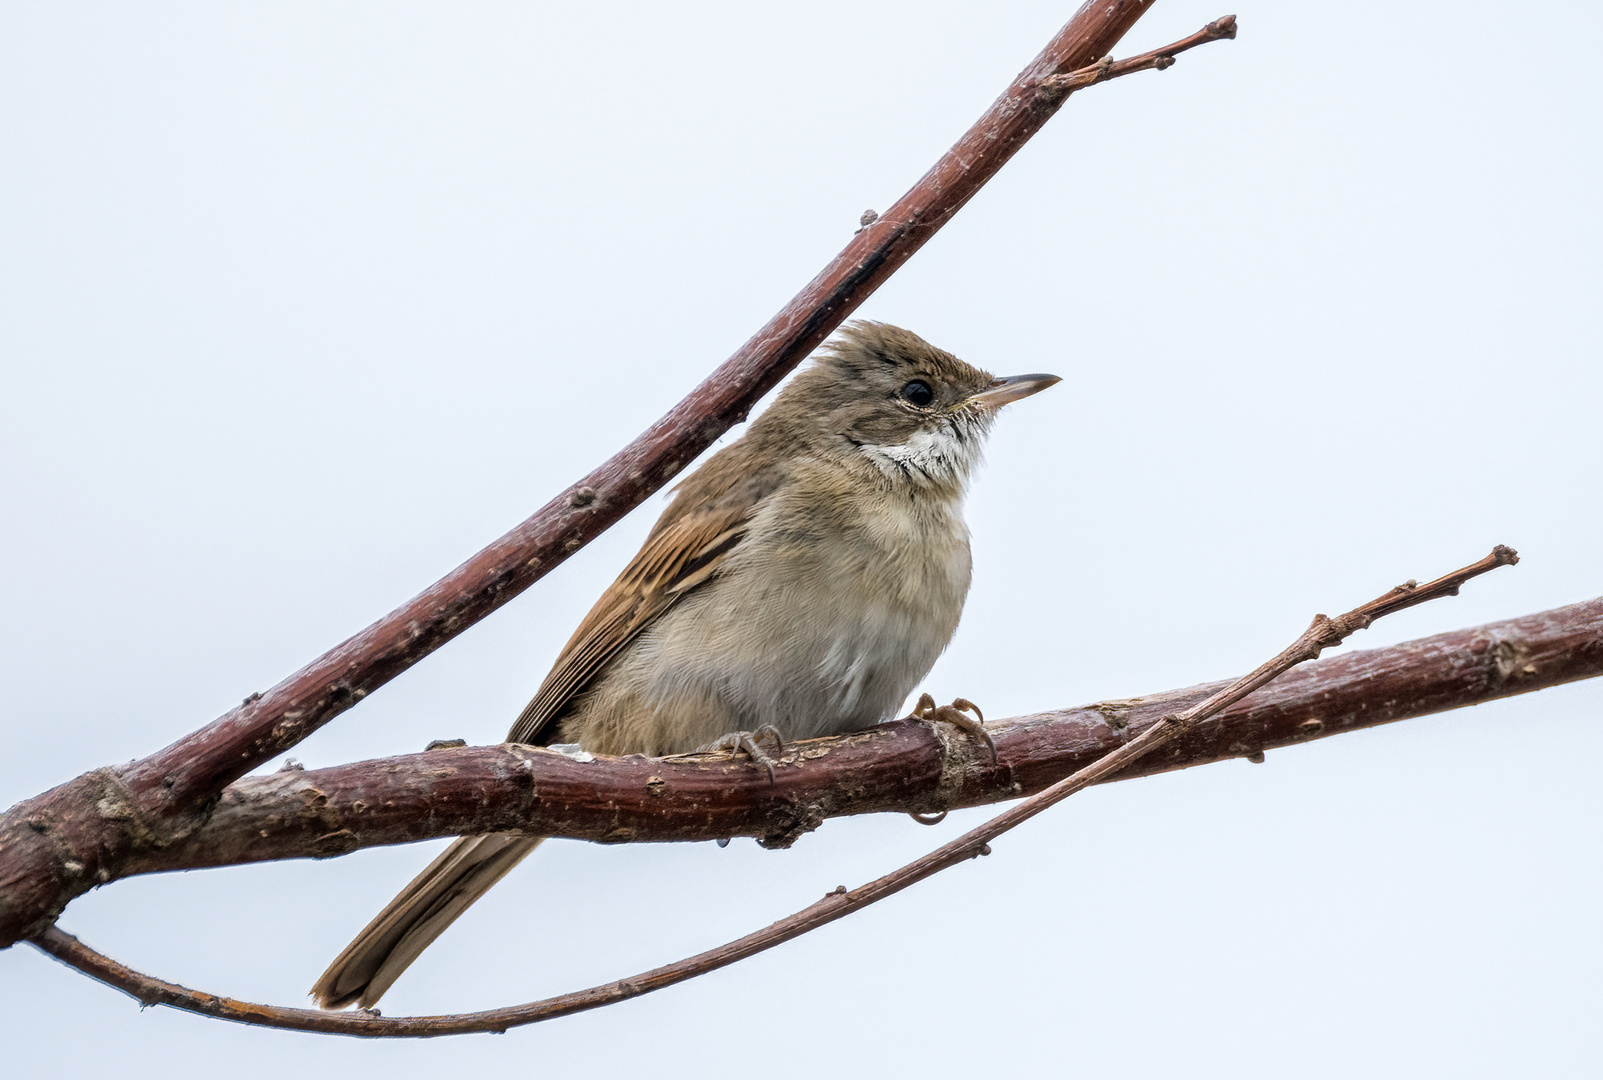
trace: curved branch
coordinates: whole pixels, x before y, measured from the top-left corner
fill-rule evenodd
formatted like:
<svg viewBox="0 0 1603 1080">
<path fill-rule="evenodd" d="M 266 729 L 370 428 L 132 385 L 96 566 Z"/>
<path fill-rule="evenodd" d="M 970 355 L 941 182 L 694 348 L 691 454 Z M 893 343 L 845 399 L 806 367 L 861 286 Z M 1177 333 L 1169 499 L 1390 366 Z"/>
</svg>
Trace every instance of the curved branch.
<svg viewBox="0 0 1603 1080">
<path fill-rule="evenodd" d="M 15 807 L 0 819 L 0 948 L 44 928 L 61 912 L 61 903 L 108 879 L 116 863 L 138 847 L 172 844 L 205 821 L 216 799 L 229 784 L 288 749 L 534 583 L 664 484 L 734 424 L 953 216 L 1056 113 L 1067 93 L 1042 91 L 1043 81 L 1084 67 L 1110 50 L 1154 0 L 1097 0 L 1085 4 L 958 142 L 884 216 L 859 231 L 813 281 L 685 399 L 617 455 L 423 593 L 271 688 L 194 733 L 131 765 L 89 773 Z M 1167 50 L 1168 54 L 1234 33 L 1223 21 Z M 109 799 L 115 817 L 96 816 L 92 808 Z"/>
<path fill-rule="evenodd" d="M 337 1013 L 259 1005 L 219 997 L 155 979 L 116 963 L 53 926 L 33 943 L 52 956 L 149 1004 L 159 1003 L 213 1017 L 263 1026 L 373 1037 L 413 1037 L 500 1031 L 610 1004 L 682 982 L 777 946 L 898 892 L 960 862 L 990 853 L 989 842 L 1091 784 L 1105 780 L 1295 667 L 1387 614 L 1455 593 L 1470 578 L 1518 561 L 1517 553 L 1500 545 L 1486 558 L 1425 585 L 1410 581 L 1335 619 L 1319 615 L 1297 641 L 1266 663 L 1181 712 L 1167 712 L 1144 731 L 1057 783 L 924 856 L 854 891 L 839 887 L 805 909 L 735 941 L 624 980 L 528 1004 L 461 1015 L 385 1018 L 375 1012 Z"/>
</svg>

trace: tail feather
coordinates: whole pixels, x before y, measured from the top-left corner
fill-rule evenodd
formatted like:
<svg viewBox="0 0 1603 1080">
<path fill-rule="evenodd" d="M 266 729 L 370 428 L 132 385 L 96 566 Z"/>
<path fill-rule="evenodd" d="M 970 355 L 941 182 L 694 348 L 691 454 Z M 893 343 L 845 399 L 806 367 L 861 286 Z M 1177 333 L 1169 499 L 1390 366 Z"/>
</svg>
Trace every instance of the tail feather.
<svg viewBox="0 0 1603 1080">
<path fill-rule="evenodd" d="M 355 1003 L 370 1008 L 429 944 L 472 904 L 541 843 L 542 839 L 512 833 L 459 838 L 425 869 L 360 932 L 317 981 L 310 993 L 322 1008 L 339 1009 Z"/>
</svg>

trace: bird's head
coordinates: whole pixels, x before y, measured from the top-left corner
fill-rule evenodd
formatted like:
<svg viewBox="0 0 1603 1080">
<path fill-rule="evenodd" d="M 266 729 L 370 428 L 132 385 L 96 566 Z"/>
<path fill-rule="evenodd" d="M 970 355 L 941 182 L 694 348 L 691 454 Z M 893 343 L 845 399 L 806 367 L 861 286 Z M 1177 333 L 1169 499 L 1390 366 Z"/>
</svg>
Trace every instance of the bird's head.
<svg viewBox="0 0 1603 1080">
<path fill-rule="evenodd" d="M 1031 395 L 1060 381 L 1056 375 L 1036 374 L 997 378 L 932 345 L 910 332 L 888 324 L 859 321 L 850 323 L 822 349 L 816 361 L 785 388 L 763 420 L 773 415 L 775 426 L 822 442 L 831 451 L 861 458 L 894 482 L 961 490 L 980 459 L 985 438 L 1001 406 Z"/>
</svg>

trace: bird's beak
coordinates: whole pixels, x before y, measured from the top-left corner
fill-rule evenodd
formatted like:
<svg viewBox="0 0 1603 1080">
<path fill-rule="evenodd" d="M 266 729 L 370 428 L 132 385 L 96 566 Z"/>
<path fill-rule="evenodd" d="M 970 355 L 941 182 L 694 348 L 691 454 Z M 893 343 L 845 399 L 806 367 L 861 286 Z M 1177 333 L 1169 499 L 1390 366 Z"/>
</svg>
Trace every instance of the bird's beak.
<svg viewBox="0 0 1603 1080">
<path fill-rule="evenodd" d="M 1061 381 L 1060 377 L 1049 374 L 1030 374 L 995 379 L 987 388 L 969 398 L 969 402 L 988 408 L 994 409 L 1032 395 Z"/>
</svg>

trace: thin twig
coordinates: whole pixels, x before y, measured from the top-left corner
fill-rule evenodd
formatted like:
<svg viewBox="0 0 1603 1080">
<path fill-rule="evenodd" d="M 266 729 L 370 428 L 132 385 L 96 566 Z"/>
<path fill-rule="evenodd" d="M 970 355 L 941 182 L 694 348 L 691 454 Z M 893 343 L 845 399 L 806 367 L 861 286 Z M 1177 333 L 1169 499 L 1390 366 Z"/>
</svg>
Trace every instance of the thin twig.
<svg viewBox="0 0 1603 1080">
<path fill-rule="evenodd" d="M 43 951 L 147 1004 L 163 1004 L 204 1015 L 262 1026 L 371 1037 L 417 1037 L 505 1030 L 607 1005 L 685 981 L 774 947 L 885 898 L 958 863 L 990 853 L 989 842 L 1082 789 L 1112 775 L 1296 665 L 1313 658 L 1384 615 L 1455 593 L 1466 580 L 1519 559 L 1512 549 L 1499 545 L 1485 559 L 1424 585 L 1411 581 L 1335 619 L 1319 614 L 1298 640 L 1270 661 L 1191 708 L 1168 717 L 1101 759 L 917 860 L 853 891 L 840 887 L 803 910 L 730 943 L 628 979 L 519 1006 L 459 1015 L 385 1018 L 373 1013 L 330 1013 L 239 1002 L 160 981 L 116 963 L 53 926 L 33 942 Z"/>
<path fill-rule="evenodd" d="M 1136 72 L 1147 70 L 1165 70 L 1173 65 L 1178 54 L 1208 42 L 1236 38 L 1237 28 L 1235 15 L 1229 15 L 1216 20 L 1194 34 L 1163 48 L 1116 61 L 1109 55 L 1088 66 L 1068 73 L 1046 77 L 1039 83 L 1039 93 L 1055 100 L 1061 100 L 1078 90 Z"/>
<path fill-rule="evenodd" d="M 933 235 L 1056 113 L 1066 95 L 1039 93 L 1041 81 L 1080 68 L 1111 49 L 1154 0 L 1096 0 L 1086 3 L 969 131 L 880 220 L 854 234 L 842 252 L 787 305 L 683 401 L 618 454 L 426 591 L 262 694 L 256 692 L 215 722 L 132 764 L 85 774 L 0 814 L 0 948 L 47 927 L 69 901 L 115 873 L 117 865 L 135 851 L 174 843 L 203 823 L 226 786 L 285 751 L 527 588 L 669 480 L 745 414 Z"/>
</svg>

